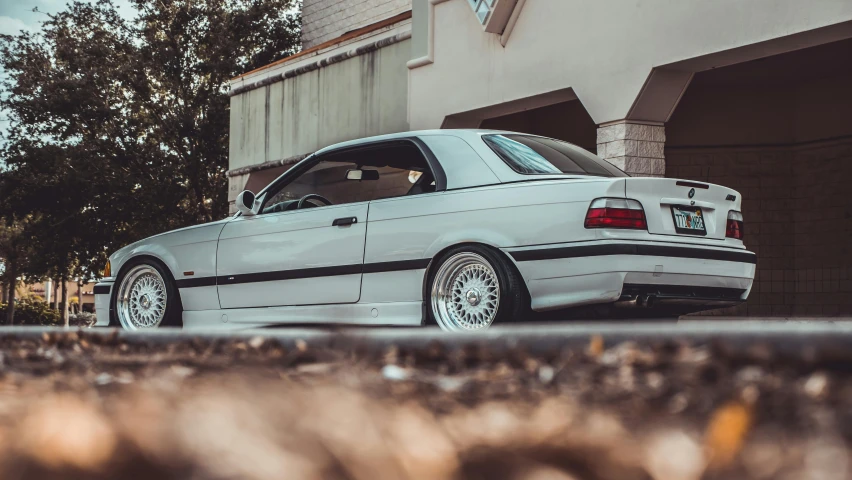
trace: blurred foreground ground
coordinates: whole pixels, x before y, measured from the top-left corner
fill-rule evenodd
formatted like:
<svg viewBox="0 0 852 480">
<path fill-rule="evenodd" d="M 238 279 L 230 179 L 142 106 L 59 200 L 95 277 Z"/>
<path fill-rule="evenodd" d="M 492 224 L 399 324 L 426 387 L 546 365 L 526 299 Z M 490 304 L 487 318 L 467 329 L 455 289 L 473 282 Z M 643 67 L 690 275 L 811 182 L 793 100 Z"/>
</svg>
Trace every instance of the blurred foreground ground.
<svg viewBox="0 0 852 480">
<path fill-rule="evenodd" d="M 354 337 L 327 333 L 270 337 L 253 334 L 231 339 L 190 335 L 141 337 L 106 333 L 59 332 L 0 335 L 0 469 L 1 479 L 423 479 L 843 479 L 852 477 L 852 335 L 828 330 L 816 336 L 785 334 L 744 339 L 733 334 L 642 336 L 576 333 L 562 343 L 557 334 L 541 335 L 547 346 L 535 339 L 447 337 L 436 331 L 406 339 L 407 332 L 385 334 L 376 342 L 366 333 Z"/>
</svg>

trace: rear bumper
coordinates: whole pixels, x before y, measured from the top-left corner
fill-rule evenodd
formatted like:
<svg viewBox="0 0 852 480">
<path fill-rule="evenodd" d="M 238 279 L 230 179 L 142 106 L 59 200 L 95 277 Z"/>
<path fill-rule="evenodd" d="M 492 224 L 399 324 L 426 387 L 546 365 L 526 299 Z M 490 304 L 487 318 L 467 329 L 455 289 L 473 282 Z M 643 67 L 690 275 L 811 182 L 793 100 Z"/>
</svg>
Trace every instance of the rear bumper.
<svg viewBox="0 0 852 480">
<path fill-rule="evenodd" d="M 93 289 L 95 300 L 96 321 L 95 326 L 109 326 L 110 310 L 110 301 L 112 290 L 114 284 L 111 282 L 102 282 L 95 285 Z"/>
<path fill-rule="evenodd" d="M 676 308 L 698 307 L 709 308 L 722 308 L 736 305 L 744 301 L 744 296 L 748 294 L 746 289 L 736 288 L 713 287 L 682 285 L 632 284 L 624 283 L 620 299 L 614 304 L 618 307 L 629 308 L 669 307 Z"/>
<path fill-rule="evenodd" d="M 733 305 L 745 301 L 752 286 L 756 264 L 756 255 L 746 250 L 661 242 L 596 241 L 569 244 L 547 245 L 505 250 L 515 262 L 526 282 L 531 296 L 533 310 L 543 311 L 585 305 L 620 302 L 629 307 L 631 302 L 642 304 L 650 297 L 661 304 L 714 308 Z"/>
</svg>

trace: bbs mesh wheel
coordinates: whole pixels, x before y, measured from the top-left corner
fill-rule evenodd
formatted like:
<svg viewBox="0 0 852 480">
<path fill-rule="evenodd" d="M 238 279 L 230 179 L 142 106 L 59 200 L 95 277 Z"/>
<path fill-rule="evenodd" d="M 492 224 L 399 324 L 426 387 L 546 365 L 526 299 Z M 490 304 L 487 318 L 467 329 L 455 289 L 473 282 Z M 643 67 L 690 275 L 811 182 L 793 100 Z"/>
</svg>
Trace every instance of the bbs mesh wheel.
<svg viewBox="0 0 852 480">
<path fill-rule="evenodd" d="M 430 302 L 429 309 L 429 319 L 446 331 L 474 332 L 486 329 L 495 323 L 503 323 L 515 320 L 523 313 L 525 302 L 525 291 L 523 282 L 512 266 L 498 253 L 488 248 L 477 245 L 469 245 L 455 248 L 445 253 L 437 262 L 428 281 Z"/>
<path fill-rule="evenodd" d="M 112 298 L 111 319 L 110 324 L 131 331 L 145 330 L 168 326 L 181 326 L 182 310 L 178 291 L 166 267 L 154 259 L 132 260 L 123 268 Z"/>
</svg>

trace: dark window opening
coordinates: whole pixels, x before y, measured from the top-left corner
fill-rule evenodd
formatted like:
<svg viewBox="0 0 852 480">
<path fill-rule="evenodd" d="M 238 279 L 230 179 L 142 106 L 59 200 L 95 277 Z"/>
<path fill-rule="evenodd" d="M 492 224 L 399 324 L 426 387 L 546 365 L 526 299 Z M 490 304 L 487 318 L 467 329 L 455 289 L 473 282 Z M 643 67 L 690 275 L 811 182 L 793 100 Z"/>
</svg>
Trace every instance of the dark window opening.
<svg viewBox="0 0 852 480">
<path fill-rule="evenodd" d="M 319 194 L 335 205 L 368 201 L 434 192 L 436 188 L 435 177 L 420 149 L 412 143 L 406 142 L 371 146 L 321 155 L 314 166 L 289 182 L 269 192 L 266 196 L 261 213 L 271 213 L 296 209 L 300 198 L 310 194 Z M 360 174 L 352 175 L 353 171 L 361 170 Z M 322 205 L 302 205 L 312 207 Z"/>
</svg>

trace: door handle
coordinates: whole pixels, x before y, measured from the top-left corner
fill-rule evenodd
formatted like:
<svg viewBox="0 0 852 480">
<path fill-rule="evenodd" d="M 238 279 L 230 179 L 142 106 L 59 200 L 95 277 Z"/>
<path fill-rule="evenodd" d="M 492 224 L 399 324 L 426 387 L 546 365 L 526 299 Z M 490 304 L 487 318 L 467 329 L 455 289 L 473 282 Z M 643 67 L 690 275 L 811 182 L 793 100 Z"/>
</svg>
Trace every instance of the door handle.
<svg viewBox="0 0 852 480">
<path fill-rule="evenodd" d="M 339 218 L 334 220 L 332 224 L 332 226 L 348 226 L 357 223 L 357 217 L 346 217 L 342 218 Z"/>
</svg>

